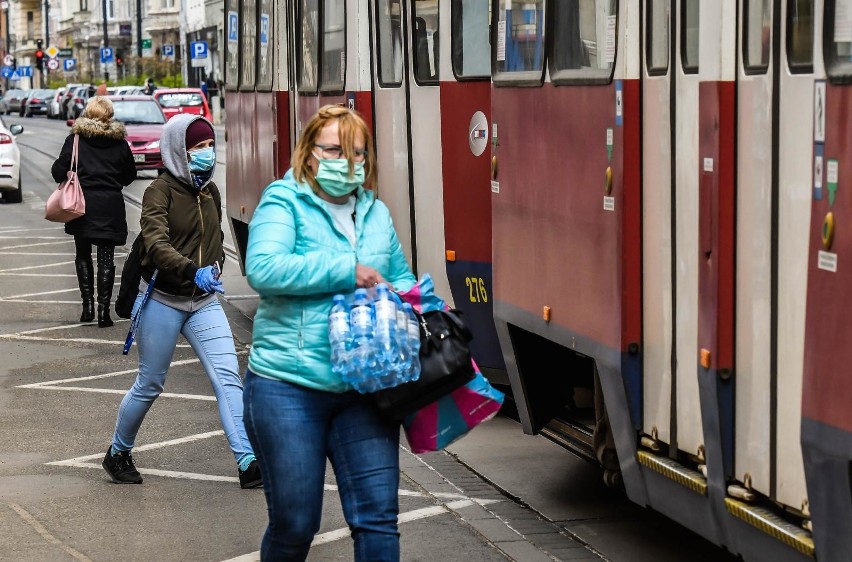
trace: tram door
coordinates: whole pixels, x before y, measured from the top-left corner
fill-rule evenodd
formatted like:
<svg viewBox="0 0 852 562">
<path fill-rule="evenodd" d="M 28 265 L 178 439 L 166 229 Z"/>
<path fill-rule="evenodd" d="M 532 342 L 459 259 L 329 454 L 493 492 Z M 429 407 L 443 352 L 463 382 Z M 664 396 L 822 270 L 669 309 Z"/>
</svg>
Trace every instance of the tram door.
<svg viewBox="0 0 852 562">
<path fill-rule="evenodd" d="M 810 178 L 813 112 L 801 110 L 813 106 L 813 83 L 811 54 L 813 21 L 808 2 L 776 3 L 769 0 L 740 0 L 739 5 L 739 44 L 737 79 L 737 207 L 735 432 L 734 477 L 769 497 L 799 509 L 806 498 L 803 464 L 799 437 L 807 276 Z M 807 65 L 796 61 L 805 57 Z"/>
<path fill-rule="evenodd" d="M 451 293 L 445 272 L 444 215 L 441 157 L 440 97 L 439 80 L 441 31 L 438 0 L 376 0 L 371 3 L 373 38 L 373 69 L 375 106 L 382 109 L 374 115 L 376 146 L 379 162 L 378 196 L 390 209 L 399 238 L 417 276 L 429 272 L 435 282 L 436 293 L 450 300 Z"/>
<path fill-rule="evenodd" d="M 645 4 L 646 24 L 643 88 L 643 281 L 644 399 L 643 432 L 671 445 L 672 452 L 679 450 L 695 455 L 703 443 L 697 375 L 698 299 L 698 147 L 699 143 L 698 0 L 647 0 Z"/>
</svg>

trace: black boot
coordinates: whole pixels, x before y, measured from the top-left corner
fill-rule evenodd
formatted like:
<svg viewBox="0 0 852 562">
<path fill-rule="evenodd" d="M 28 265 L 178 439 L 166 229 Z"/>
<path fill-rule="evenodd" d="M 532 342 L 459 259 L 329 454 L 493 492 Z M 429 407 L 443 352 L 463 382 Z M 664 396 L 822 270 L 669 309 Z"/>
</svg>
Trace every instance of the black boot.
<svg viewBox="0 0 852 562">
<path fill-rule="evenodd" d="M 110 317 L 109 313 L 115 276 L 115 266 L 107 267 L 98 266 L 98 273 L 97 295 L 98 305 L 97 314 L 99 327 L 109 327 L 113 326 L 113 322 Z"/>
<path fill-rule="evenodd" d="M 75 259 L 76 270 L 82 301 L 83 310 L 80 318 L 80 322 L 92 322 L 95 316 L 94 305 L 94 277 L 93 264 L 91 259 Z"/>
</svg>

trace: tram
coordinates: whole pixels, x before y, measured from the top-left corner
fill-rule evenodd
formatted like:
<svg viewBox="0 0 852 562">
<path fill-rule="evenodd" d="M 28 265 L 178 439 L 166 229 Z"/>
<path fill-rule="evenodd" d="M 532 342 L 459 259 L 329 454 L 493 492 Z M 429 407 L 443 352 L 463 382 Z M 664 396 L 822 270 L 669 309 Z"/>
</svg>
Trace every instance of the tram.
<svg viewBox="0 0 852 562">
<path fill-rule="evenodd" d="M 605 467 L 610 482 L 622 481 L 629 499 L 666 515 L 748 561 L 852 561 L 852 376 L 852 322 L 847 315 L 852 272 L 839 258 L 852 259 L 852 230 L 844 227 L 845 208 L 852 214 L 852 173 L 852 49 L 852 0 L 640 0 L 226 0 L 227 214 L 240 252 L 245 253 L 249 222 L 263 187 L 285 173 L 300 126 L 323 104 L 343 103 L 365 115 L 375 135 L 379 172 L 376 191 L 389 208 L 414 272 L 433 275 L 438 291 L 464 312 L 475 334 L 473 355 L 492 381 L 510 388 L 524 432 L 541 433 Z"/>
</svg>

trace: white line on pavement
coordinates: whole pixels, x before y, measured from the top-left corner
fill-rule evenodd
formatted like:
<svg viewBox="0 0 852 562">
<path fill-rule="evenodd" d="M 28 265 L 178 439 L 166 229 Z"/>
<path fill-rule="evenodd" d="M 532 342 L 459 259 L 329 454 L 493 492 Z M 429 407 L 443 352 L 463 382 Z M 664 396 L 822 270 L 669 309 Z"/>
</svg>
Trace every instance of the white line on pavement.
<svg viewBox="0 0 852 562">
<path fill-rule="evenodd" d="M 92 560 L 73 548 L 63 543 L 53 535 L 39 522 L 28 512 L 20 506 L 14 503 L 10 502 L 9 507 L 17 513 L 21 519 L 31 527 L 47 542 L 57 546 L 69 555 L 81 562 L 92 562 Z"/>
<path fill-rule="evenodd" d="M 223 430 L 212 431 L 160 442 L 152 443 L 133 448 L 135 452 L 145 451 L 150 450 L 197 441 L 225 434 Z M 102 457 L 104 453 L 97 453 L 95 454 L 74 458 L 63 461 L 57 461 L 46 463 L 48 465 L 58 465 L 56 466 L 70 465 L 67 463 L 78 463 Z"/>
<path fill-rule="evenodd" d="M 137 368 L 83 377 L 45 381 L 17 386 L 17 388 L 36 388 L 59 385 L 68 383 L 100 379 L 114 377 L 137 372 Z M 170 367 L 185 365 L 200 362 L 198 358 L 182 360 L 170 362 Z"/>
<path fill-rule="evenodd" d="M 54 294 L 70 292 L 79 292 L 79 286 L 74 288 L 62 289 L 58 290 L 46 291 L 32 293 L 13 295 L 0 298 L 0 300 L 10 300 L 22 298 Z M 113 286 L 120 286 L 120 282 L 115 282 Z"/>
<path fill-rule="evenodd" d="M 51 267 L 75 264 L 73 260 L 71 261 L 67 261 L 52 263 L 29 266 L 0 270 L 0 274 L 7 272 L 23 271 Z"/>
<path fill-rule="evenodd" d="M 8 273 L 2 272 L 0 275 L 7 276 L 35 277 L 67 277 L 76 278 L 76 274 L 72 273 Z"/>
<path fill-rule="evenodd" d="M 0 251 L 0 255 L 32 256 L 76 256 L 76 254 L 72 252 L 26 252 L 4 251 Z"/>
<path fill-rule="evenodd" d="M 35 243 L 21 244 L 10 246 L 4 246 L 0 247 L 0 251 L 5 251 L 14 249 L 27 248 L 41 246 L 55 245 L 62 244 L 73 243 L 74 239 L 67 238 L 63 240 L 57 240 L 49 242 L 39 242 Z M 73 252 L 69 255 L 75 255 Z"/>
<path fill-rule="evenodd" d="M 0 298 L 0 302 L 5 303 L 14 303 L 37 304 L 51 304 L 56 305 L 63 304 L 74 305 L 72 304 L 80 305 L 82 301 L 78 300 L 38 300 L 30 299 L 8 300 Z"/>
<path fill-rule="evenodd" d="M 43 386 L 38 389 L 86 392 L 90 393 L 113 394 L 118 394 L 123 395 L 127 393 L 127 390 L 115 389 L 90 388 L 86 387 L 60 386 Z M 214 396 L 173 393 L 169 393 L 163 392 L 158 396 L 164 398 L 178 398 L 205 401 L 216 401 L 216 397 Z"/>
</svg>

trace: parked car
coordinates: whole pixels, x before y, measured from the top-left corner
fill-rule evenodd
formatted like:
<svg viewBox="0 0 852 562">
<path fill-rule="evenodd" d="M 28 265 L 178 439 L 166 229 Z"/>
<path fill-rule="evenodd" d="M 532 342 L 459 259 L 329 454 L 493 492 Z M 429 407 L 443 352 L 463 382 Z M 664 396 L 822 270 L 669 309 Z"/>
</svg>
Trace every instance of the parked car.
<svg viewBox="0 0 852 562">
<path fill-rule="evenodd" d="M 36 90 L 31 90 L 28 96 L 22 101 L 20 115 L 30 117 L 36 114 L 46 114 L 48 101 L 55 96 L 56 90 L 50 89 L 40 89 Z"/>
<path fill-rule="evenodd" d="M 74 83 L 66 84 L 66 89 L 64 96 L 60 102 L 60 112 L 59 114 L 61 119 L 68 119 L 72 117 L 68 114 L 69 101 L 73 96 L 76 90 L 82 86 L 88 86 L 88 84 Z"/>
<path fill-rule="evenodd" d="M 85 107 L 89 97 L 89 85 L 85 85 L 74 88 L 71 96 L 66 98 L 64 108 L 64 112 L 67 119 L 75 119 L 79 117 Z"/>
<path fill-rule="evenodd" d="M 64 94 L 67 89 L 63 87 L 58 89 L 52 98 L 48 101 L 46 118 L 53 119 L 61 118 L 60 104 L 62 99 L 64 99 Z"/>
<path fill-rule="evenodd" d="M 0 100 L 0 113 L 7 115 L 11 113 L 11 109 L 9 108 L 10 102 L 13 98 L 18 98 L 22 95 L 26 95 L 26 91 L 19 89 L 8 89 L 5 93 Z"/>
<path fill-rule="evenodd" d="M 8 127 L 1 117 L 0 119 L 0 192 L 4 201 L 8 203 L 20 203 L 22 199 L 22 184 L 20 170 L 20 152 L 14 137 L 24 131 L 23 125 L 15 124 Z"/>
<path fill-rule="evenodd" d="M 5 106 L 5 114 L 15 113 L 20 114 L 23 100 L 29 95 L 30 91 L 28 90 L 10 90 L 10 92 L 14 92 L 7 100 Z"/>
<path fill-rule="evenodd" d="M 127 139 L 136 163 L 137 170 L 150 169 L 163 170 L 163 164 L 160 149 L 160 139 L 166 118 L 159 104 L 149 96 L 133 95 L 135 96 L 110 96 L 115 112 L 115 119 L 124 123 L 127 130 Z"/>
<path fill-rule="evenodd" d="M 164 89 L 157 89 L 153 94 L 154 99 L 156 99 L 162 108 L 164 113 L 168 119 L 177 114 L 186 113 L 200 115 L 212 121 L 212 115 L 206 97 L 201 89 L 195 88 L 172 88 Z"/>
</svg>

